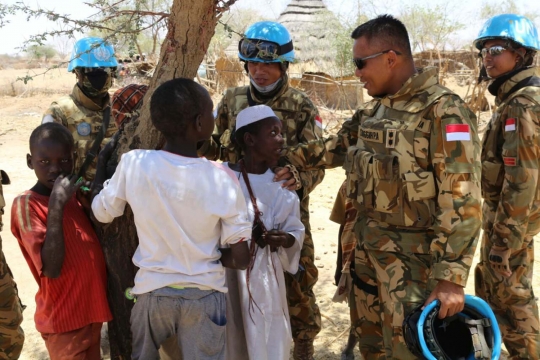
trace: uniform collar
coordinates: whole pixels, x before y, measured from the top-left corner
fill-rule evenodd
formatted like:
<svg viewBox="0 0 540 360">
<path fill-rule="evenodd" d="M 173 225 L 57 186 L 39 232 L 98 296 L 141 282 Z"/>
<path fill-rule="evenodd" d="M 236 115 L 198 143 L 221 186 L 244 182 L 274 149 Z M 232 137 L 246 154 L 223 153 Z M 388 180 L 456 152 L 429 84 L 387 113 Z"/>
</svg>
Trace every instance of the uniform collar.
<svg viewBox="0 0 540 360">
<path fill-rule="evenodd" d="M 399 91 L 392 95 L 387 95 L 380 99 L 382 105 L 391 108 L 397 108 L 414 113 L 418 111 L 419 106 L 423 108 L 430 94 L 426 90 L 433 86 L 438 84 L 438 72 L 436 67 L 428 67 L 424 69 L 417 69 L 418 72 L 408 79 L 403 85 Z"/>
<path fill-rule="evenodd" d="M 507 94 L 516 84 L 525 79 L 536 75 L 536 67 L 531 67 L 529 68 L 524 68 L 519 71 L 510 73 L 506 76 L 504 75 L 499 78 L 494 80 L 489 86 L 489 90 L 492 95 L 496 96 L 496 103 L 498 106 L 501 102 L 501 99 L 505 98 Z"/>
<path fill-rule="evenodd" d="M 110 97 L 108 93 L 103 99 L 103 106 L 97 104 L 91 99 L 84 94 L 76 83 L 72 92 L 72 96 L 74 101 L 80 104 L 84 107 L 90 110 L 95 111 L 101 111 L 110 104 Z"/>
</svg>

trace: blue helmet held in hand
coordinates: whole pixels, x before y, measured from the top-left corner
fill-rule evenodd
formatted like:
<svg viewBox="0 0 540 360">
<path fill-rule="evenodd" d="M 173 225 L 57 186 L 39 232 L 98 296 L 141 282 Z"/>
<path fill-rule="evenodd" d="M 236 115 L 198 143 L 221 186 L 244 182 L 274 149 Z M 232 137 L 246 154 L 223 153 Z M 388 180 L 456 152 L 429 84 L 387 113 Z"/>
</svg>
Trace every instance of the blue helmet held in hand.
<svg viewBox="0 0 540 360">
<path fill-rule="evenodd" d="M 254 62 L 270 62 L 274 63 L 287 62 L 294 62 L 295 58 L 293 43 L 290 33 L 282 24 L 271 21 L 263 21 L 252 24 L 245 32 L 244 37 L 239 41 L 238 51 L 239 60 Z"/>
<path fill-rule="evenodd" d="M 427 305 L 423 310 L 419 307 L 405 318 L 403 325 L 403 334 L 408 349 L 416 356 L 423 359 L 432 360 L 442 359 L 447 360 L 459 360 L 463 359 L 470 360 L 480 359 L 485 360 L 496 360 L 500 358 L 501 350 L 501 333 L 493 311 L 485 301 L 478 297 L 465 294 L 465 305 L 464 310 L 457 314 L 443 319 L 438 318 L 440 303 L 436 300 Z"/>
<path fill-rule="evenodd" d="M 475 47 L 480 50 L 481 50 L 485 41 L 492 39 L 505 39 L 510 40 L 530 50 L 536 51 L 540 50 L 540 40 L 538 36 L 537 30 L 533 22 L 524 16 L 513 14 L 500 14 L 488 19 L 480 31 L 474 42 Z"/>
<path fill-rule="evenodd" d="M 95 37 L 89 37 L 78 40 L 75 44 L 70 59 L 68 67 L 68 71 L 71 72 L 77 68 L 114 68 L 118 66 L 118 63 L 116 59 L 113 46 L 101 38 Z"/>
</svg>

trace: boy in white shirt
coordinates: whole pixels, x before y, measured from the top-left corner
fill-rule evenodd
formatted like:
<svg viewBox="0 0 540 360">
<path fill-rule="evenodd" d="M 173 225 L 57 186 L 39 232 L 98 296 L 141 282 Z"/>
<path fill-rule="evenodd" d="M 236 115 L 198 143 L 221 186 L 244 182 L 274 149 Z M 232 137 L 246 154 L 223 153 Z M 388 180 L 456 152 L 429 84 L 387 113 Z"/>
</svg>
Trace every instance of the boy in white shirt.
<svg viewBox="0 0 540 360">
<path fill-rule="evenodd" d="M 263 105 L 256 105 L 240 111 L 237 117 L 233 139 L 243 151 L 244 157 L 235 164 L 224 163 L 233 171 L 240 182 L 248 207 L 248 212 L 254 226 L 250 243 L 251 261 L 247 270 L 227 270 L 227 278 L 229 290 L 228 298 L 227 353 L 227 359 L 272 360 L 289 360 L 292 335 L 286 293 L 284 270 L 294 275 L 298 270 L 305 229 L 300 219 L 300 202 L 296 193 L 283 188 L 281 184 L 273 181 L 274 175 L 271 169 L 276 166 L 284 145 L 282 134 L 282 124 L 270 107 Z"/>
<path fill-rule="evenodd" d="M 197 142 L 209 138 L 214 128 L 212 99 L 203 87 L 189 79 L 178 78 L 163 83 L 152 95 L 150 108 L 153 125 L 164 135 L 166 142 L 162 150 L 133 150 L 123 155 L 113 177 L 103 184 L 106 168 L 101 157 L 93 187 L 104 187 L 92 201 L 92 210 L 97 220 L 105 224 L 124 213 L 125 204 L 129 204 L 133 211 L 139 242 L 132 261 L 139 267 L 132 292 L 138 297 L 131 315 L 131 328 L 133 336 L 132 359 L 158 359 L 158 349 L 165 339 L 176 335 L 185 359 L 224 359 L 226 311 L 225 294 L 226 290 L 224 266 L 244 270 L 250 261 L 247 241 L 251 235 L 251 223 L 248 218 L 246 204 L 238 180 L 229 169 L 197 156 Z M 219 249 L 218 245 L 229 245 L 228 249 Z"/>
</svg>

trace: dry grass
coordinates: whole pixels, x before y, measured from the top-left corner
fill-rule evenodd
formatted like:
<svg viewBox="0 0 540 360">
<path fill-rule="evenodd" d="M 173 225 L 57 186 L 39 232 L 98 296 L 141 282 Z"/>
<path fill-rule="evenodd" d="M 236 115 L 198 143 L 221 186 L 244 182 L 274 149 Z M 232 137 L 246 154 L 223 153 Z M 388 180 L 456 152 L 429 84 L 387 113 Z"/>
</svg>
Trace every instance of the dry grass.
<svg viewBox="0 0 540 360">
<path fill-rule="evenodd" d="M 35 69 L 7 69 L 0 71 L 0 96 L 26 97 L 30 97 L 38 95 L 63 94 L 69 93 L 73 86 L 75 81 L 75 76 L 67 72 L 67 68 L 62 68 L 50 70 L 43 68 Z M 25 84 L 23 79 L 31 76 L 32 79 Z"/>
</svg>

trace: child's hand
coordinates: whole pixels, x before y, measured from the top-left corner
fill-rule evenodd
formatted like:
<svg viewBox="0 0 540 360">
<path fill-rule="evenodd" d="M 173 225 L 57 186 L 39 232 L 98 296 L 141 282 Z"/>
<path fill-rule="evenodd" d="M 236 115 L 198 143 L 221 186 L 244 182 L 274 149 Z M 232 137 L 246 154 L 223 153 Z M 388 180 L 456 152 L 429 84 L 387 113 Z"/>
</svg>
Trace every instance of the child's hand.
<svg viewBox="0 0 540 360">
<path fill-rule="evenodd" d="M 83 181 L 77 181 L 77 176 L 73 174 L 68 176 L 61 175 L 57 178 L 55 182 L 51 193 L 49 202 L 63 207 L 73 196 L 78 189 L 83 185 Z"/>
<path fill-rule="evenodd" d="M 88 181 L 81 181 L 81 186 L 78 190 L 76 194 L 77 199 L 81 204 L 85 210 L 90 211 L 91 209 L 91 199 L 90 195 L 91 193 L 90 189 L 91 183 Z"/>
<path fill-rule="evenodd" d="M 293 236 L 283 231 L 274 229 L 267 232 L 264 236 L 265 242 L 273 248 L 282 247 L 288 248 L 292 246 L 295 240 Z"/>
</svg>

